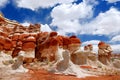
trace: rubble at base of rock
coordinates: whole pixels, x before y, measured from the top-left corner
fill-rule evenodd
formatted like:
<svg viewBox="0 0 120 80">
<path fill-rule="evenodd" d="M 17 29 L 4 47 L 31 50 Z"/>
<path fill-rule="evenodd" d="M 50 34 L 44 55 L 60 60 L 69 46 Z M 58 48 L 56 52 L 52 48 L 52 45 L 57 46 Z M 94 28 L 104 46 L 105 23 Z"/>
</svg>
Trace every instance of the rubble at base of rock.
<svg viewBox="0 0 120 80">
<path fill-rule="evenodd" d="M 40 30 L 41 26 L 40 24 L 30 24 L 30 25 L 26 27 L 20 24 L 7 19 L 0 15 L 0 68 L 6 66 L 10 66 L 11 69 L 12 67 L 13 72 L 26 72 L 29 70 L 25 68 L 24 69 L 23 65 L 26 64 L 30 65 L 30 63 L 34 63 L 32 64 L 35 65 L 37 64 L 37 67 L 43 67 L 44 65 L 44 69 L 51 71 L 53 70 L 56 72 L 63 74 L 68 74 L 75 75 L 79 77 L 82 77 L 94 75 L 107 75 L 116 74 L 120 73 L 120 65 L 116 64 L 119 63 L 120 63 L 120 60 L 111 61 L 112 55 L 112 50 L 109 44 L 106 43 L 101 41 L 98 45 L 98 53 L 97 55 L 94 51 L 93 53 L 93 48 L 92 44 L 89 44 L 84 47 L 84 51 L 83 52 L 80 48 L 82 43 L 79 38 L 78 38 L 75 36 L 74 35 L 69 37 L 60 35 L 56 32 L 55 31 L 51 32 L 43 32 Z M 20 53 L 24 53 L 24 55 L 20 55 Z"/>
</svg>

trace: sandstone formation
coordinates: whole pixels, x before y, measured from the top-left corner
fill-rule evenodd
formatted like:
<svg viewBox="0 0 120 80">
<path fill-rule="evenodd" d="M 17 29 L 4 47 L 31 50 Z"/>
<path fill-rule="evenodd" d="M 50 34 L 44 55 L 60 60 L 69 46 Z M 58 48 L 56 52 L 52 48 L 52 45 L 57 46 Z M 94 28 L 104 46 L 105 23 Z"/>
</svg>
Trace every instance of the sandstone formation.
<svg viewBox="0 0 120 80">
<path fill-rule="evenodd" d="M 69 67 L 70 59 L 69 61 L 70 57 L 69 51 L 65 50 L 67 51 L 64 51 L 61 53 L 63 58 L 61 61 L 57 60 L 59 61 L 56 65 L 56 69 L 59 71 L 64 71 Z"/>
<path fill-rule="evenodd" d="M 94 61 L 96 60 L 96 55 L 93 51 L 92 52 L 93 48 L 92 44 L 89 44 L 84 47 L 84 52 L 80 50 L 81 43 L 80 39 L 75 36 L 74 35 L 69 37 L 67 36 L 58 35 L 58 33 L 56 32 L 43 32 L 40 30 L 41 26 L 40 24 L 31 24 L 28 26 L 24 26 L 18 23 L 19 22 L 12 21 L 3 17 L 4 16 L 0 15 L 0 51 L 10 52 L 13 58 L 17 56 L 20 51 L 24 51 L 25 53 L 25 57 L 30 58 L 36 58 L 41 61 L 49 61 L 49 62 L 57 60 L 55 58 L 55 56 L 58 50 L 58 47 L 68 50 L 69 50 L 70 54 L 70 57 L 73 62 L 73 63 L 78 64 L 85 64 L 87 59 Z M 103 42 L 100 42 L 98 45 L 99 48 L 98 53 L 98 58 L 102 63 L 107 64 L 107 63 L 105 62 L 110 61 L 111 53 L 112 51 L 110 45 L 107 44 Z"/>
<path fill-rule="evenodd" d="M 77 51 L 71 55 L 71 59 L 73 63 L 78 65 L 82 65 L 87 63 L 87 54 L 85 52 L 81 51 Z"/>
<path fill-rule="evenodd" d="M 88 46 L 88 51 L 85 52 L 88 52 L 88 59 L 93 60 L 91 61 L 96 61 L 97 60 L 97 56 L 95 52 L 93 52 L 93 45 L 91 44 L 86 45 Z"/>
<path fill-rule="evenodd" d="M 72 60 L 74 64 L 83 65 L 83 64 L 87 64 L 87 63 L 88 58 L 89 60 L 96 61 L 97 59 L 96 54 L 97 53 L 93 52 L 93 48 L 92 44 L 87 44 L 89 45 L 84 46 L 84 51 L 78 50 L 77 50 L 72 54 L 71 55 L 71 60 Z"/>
<path fill-rule="evenodd" d="M 11 20 L 4 18 L 0 13 L 0 64 L 2 67 L 6 66 L 8 69 L 11 68 L 11 64 L 12 65 L 12 69 L 11 72 L 26 72 L 29 70 L 24 68 L 24 67 L 35 68 L 39 69 L 41 68 L 46 70 L 50 70 L 61 74 L 72 75 L 79 77 L 91 76 L 91 74 L 100 75 L 110 74 L 110 75 L 114 73 L 119 72 L 117 68 L 120 68 L 120 65 L 116 63 L 120 63 L 120 61 L 118 60 L 114 60 L 112 64 L 109 66 L 105 64 L 108 64 L 110 62 L 111 58 L 112 49 L 111 49 L 110 45 L 105 43 L 106 42 L 100 42 L 98 45 L 98 61 L 97 59 L 97 55 L 94 51 L 93 53 L 93 45 L 91 44 L 89 44 L 84 47 L 84 51 L 83 52 L 80 48 L 82 43 L 79 38 L 78 39 L 75 35 L 68 37 L 70 36 L 64 36 L 60 35 L 56 32 L 55 31 L 51 32 L 44 32 L 40 30 L 41 26 L 40 24 L 31 24 L 28 26 L 24 26 L 15 21 L 11 21 Z M 9 68 L 7 67 L 10 66 Z M 1 70 L 1 66 L 0 67 Z"/>
<path fill-rule="evenodd" d="M 119 59 L 115 59 L 113 62 L 113 66 L 117 68 L 120 68 L 120 60 Z"/>
<path fill-rule="evenodd" d="M 39 24 L 31 24 L 28 26 L 24 26 L 18 23 L 19 22 L 12 21 L 3 17 L 4 16 L 0 15 L 0 51 L 4 51 L 11 52 L 10 54 L 11 54 L 13 58 L 18 56 L 18 53 L 21 51 L 25 52 L 25 57 L 36 58 L 41 61 L 54 61 L 55 59 L 55 55 L 58 50 L 58 47 L 63 47 L 61 48 L 69 50 L 71 54 L 77 50 L 79 49 L 81 43 L 80 39 L 75 36 L 69 36 L 71 37 L 59 35 L 58 34 L 57 32 L 42 32 L 40 29 L 41 25 Z"/>
<path fill-rule="evenodd" d="M 107 43 L 101 41 L 100 43 L 99 41 L 98 48 L 99 48 L 98 51 L 98 60 L 104 64 L 106 64 L 106 65 L 110 62 L 111 54 L 112 50 L 109 44 L 105 44 Z"/>
<path fill-rule="evenodd" d="M 57 35 L 57 32 L 49 32 L 51 33 L 46 32 L 42 32 L 38 35 L 41 36 L 37 39 L 36 56 L 39 60 L 45 60 L 54 61 L 55 59 L 55 55 L 58 50 L 58 46 L 63 48 L 64 49 L 68 49 L 71 53 L 79 48 L 80 44 L 80 40 L 76 37 L 73 38 L 59 35 Z"/>
</svg>

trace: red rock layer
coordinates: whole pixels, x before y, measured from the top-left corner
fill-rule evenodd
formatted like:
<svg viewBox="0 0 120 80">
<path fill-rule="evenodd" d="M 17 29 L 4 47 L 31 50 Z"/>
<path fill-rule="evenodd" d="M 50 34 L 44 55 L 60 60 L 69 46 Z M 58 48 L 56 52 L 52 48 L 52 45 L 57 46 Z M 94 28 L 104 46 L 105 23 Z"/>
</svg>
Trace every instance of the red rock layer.
<svg viewBox="0 0 120 80">
<path fill-rule="evenodd" d="M 14 21 L 11 21 L 7 19 L 0 15 L 0 50 L 11 51 L 12 51 L 12 57 L 13 57 L 17 56 L 18 52 L 23 51 L 28 51 L 35 50 L 35 57 L 40 60 L 42 61 L 47 59 L 48 60 L 52 61 L 55 60 L 55 53 L 57 52 L 58 48 L 58 46 L 63 48 L 66 49 L 70 50 L 72 46 L 69 45 L 80 45 L 81 43 L 80 39 L 75 36 L 68 37 L 66 36 L 58 35 L 58 33 L 57 32 L 53 32 L 47 33 L 49 32 L 44 32 L 40 31 L 40 26 L 41 28 L 40 24 L 30 24 L 30 25 L 26 27 Z"/>
</svg>

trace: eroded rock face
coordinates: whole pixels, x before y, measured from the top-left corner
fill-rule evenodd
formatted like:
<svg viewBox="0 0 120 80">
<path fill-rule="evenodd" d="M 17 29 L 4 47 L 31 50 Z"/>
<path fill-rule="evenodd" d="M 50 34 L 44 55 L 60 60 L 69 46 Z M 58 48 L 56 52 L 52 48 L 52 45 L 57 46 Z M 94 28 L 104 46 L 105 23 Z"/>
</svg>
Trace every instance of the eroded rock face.
<svg viewBox="0 0 120 80">
<path fill-rule="evenodd" d="M 24 56 L 24 52 L 20 51 L 17 57 L 16 56 L 16 61 L 15 61 L 13 65 L 12 63 L 12 69 L 16 71 L 14 72 L 28 72 L 28 69 L 24 68 L 23 66 Z"/>
<path fill-rule="evenodd" d="M 55 60 L 55 54 L 57 50 L 58 44 L 58 42 L 56 38 L 57 34 L 56 32 L 50 32 L 52 33 L 44 32 L 38 35 L 40 37 L 36 40 L 38 40 L 37 43 L 37 47 L 36 58 L 37 58 L 42 61 L 44 60 L 48 60 L 51 61 Z"/>
<path fill-rule="evenodd" d="M 31 36 L 28 37 L 24 39 L 23 38 L 22 45 L 22 49 L 23 51 L 27 51 L 34 50 L 36 46 L 36 41 L 35 37 Z"/>
<path fill-rule="evenodd" d="M 71 60 L 72 60 L 74 64 L 83 65 L 83 64 L 87 64 L 87 60 L 96 61 L 97 59 L 96 53 L 94 51 L 93 53 L 93 48 L 92 44 L 87 44 L 89 45 L 84 46 L 84 51 L 83 51 L 79 49 L 80 50 L 76 49 L 76 51 L 71 54 Z"/>
<path fill-rule="evenodd" d="M 57 32 L 49 32 L 51 33 L 46 32 L 43 32 L 39 33 L 37 41 L 37 44 L 36 57 L 37 58 L 43 61 L 43 60 L 47 60 L 46 59 L 50 61 L 54 61 L 55 59 L 55 55 L 58 50 L 58 47 L 62 47 L 64 49 L 69 49 L 67 50 L 71 51 L 71 53 L 78 49 L 80 47 L 80 43 L 81 43 L 79 39 L 75 36 L 76 37 L 67 37 L 59 35 L 57 35 Z"/>
<path fill-rule="evenodd" d="M 71 54 L 75 51 L 78 50 L 81 44 L 81 42 L 76 36 L 72 36 L 70 37 L 58 35 L 58 33 L 56 32 L 49 32 L 51 33 L 45 32 L 39 32 L 41 31 L 37 28 L 40 28 L 40 25 L 36 24 L 34 25 L 30 25 L 28 28 L 21 25 L 14 25 L 13 30 L 14 30 L 12 34 L 7 33 L 7 32 L 5 33 L 1 32 L 0 39 L 0 50 L 3 50 L 12 51 L 12 57 L 16 57 L 20 51 L 25 51 L 26 53 L 32 51 L 30 52 L 34 52 L 35 56 L 36 59 L 37 57 L 37 59 L 42 61 L 46 60 L 53 61 L 55 60 L 55 55 L 58 50 L 58 47 L 63 47 L 61 48 L 69 50 Z"/>
<path fill-rule="evenodd" d="M 16 57 L 20 51 L 25 51 L 26 53 L 30 52 L 30 51 L 35 53 L 35 58 L 39 59 L 37 60 L 45 61 L 43 60 L 54 61 L 55 59 L 55 55 L 58 50 L 58 47 L 63 47 L 61 48 L 65 49 L 69 50 L 71 54 L 75 51 L 78 50 L 81 44 L 80 38 L 79 40 L 76 36 L 67 37 L 67 36 L 58 35 L 58 33 L 57 32 L 53 32 L 47 33 L 49 32 L 44 32 L 40 31 L 40 26 L 41 28 L 40 24 L 31 24 L 27 27 L 23 26 L 18 23 L 15 23 L 12 21 L 1 19 L 1 21 L 4 21 L 0 23 L 0 28 L 2 31 L 0 33 L 0 50 L 3 50 L 12 51 L 12 57 Z"/>
<path fill-rule="evenodd" d="M 96 61 L 97 60 L 97 56 L 95 52 L 93 52 L 93 45 L 91 44 L 89 44 L 87 45 L 88 49 L 86 52 L 89 54 L 87 55 L 89 60 Z"/>
<path fill-rule="evenodd" d="M 56 65 L 56 69 L 59 71 L 64 71 L 68 68 L 70 61 L 70 55 L 68 50 L 64 51 L 63 50 L 63 54 L 62 52 L 61 54 L 63 58 L 63 60 L 59 61 Z"/>
<path fill-rule="evenodd" d="M 87 56 L 85 52 L 81 51 L 78 51 L 73 54 L 71 54 L 71 59 L 73 63 L 78 65 L 82 65 L 87 63 Z"/>
<path fill-rule="evenodd" d="M 12 53 L 12 57 L 16 57 L 20 51 L 24 51 L 27 55 L 27 53 L 32 53 L 29 55 L 34 55 L 32 54 L 34 51 L 35 56 L 38 60 L 45 61 L 43 60 L 54 61 L 55 59 L 55 55 L 58 50 L 58 47 L 63 47 L 61 48 L 69 50 L 71 54 L 78 49 L 79 49 L 81 42 L 76 36 L 67 37 L 67 36 L 58 35 L 58 33 L 56 32 L 44 32 L 40 31 L 40 29 L 41 25 L 39 24 L 31 24 L 28 26 L 26 26 L 26 27 L 14 21 L 11 21 L 7 19 L 2 16 L 0 18 L 0 30 L 1 28 L 0 35 L 0 50 L 11 51 Z"/>
<path fill-rule="evenodd" d="M 110 45 L 105 43 L 106 42 L 99 42 L 98 47 L 99 48 L 98 51 L 98 58 L 101 63 L 102 61 L 102 63 L 107 65 L 108 63 L 109 61 L 110 63 L 111 54 L 112 50 Z"/>
<path fill-rule="evenodd" d="M 71 36 L 70 38 L 69 36 L 70 42 L 70 44 L 68 44 L 68 50 L 71 52 L 69 53 L 73 53 L 79 49 L 81 45 L 81 43 L 80 39 L 79 39 L 75 36 Z"/>
<path fill-rule="evenodd" d="M 113 66 L 117 68 L 120 68 L 120 60 L 119 59 L 115 59 L 113 62 Z"/>
<path fill-rule="evenodd" d="M 17 33 L 22 33 L 26 32 L 26 30 L 27 28 L 21 25 L 16 25 L 13 29 L 14 33 L 12 34 Z"/>
<path fill-rule="evenodd" d="M 33 26 L 31 23 L 27 29 L 28 32 L 31 33 L 39 33 L 40 31 L 40 29 L 41 25 L 39 24 L 34 24 Z"/>
</svg>

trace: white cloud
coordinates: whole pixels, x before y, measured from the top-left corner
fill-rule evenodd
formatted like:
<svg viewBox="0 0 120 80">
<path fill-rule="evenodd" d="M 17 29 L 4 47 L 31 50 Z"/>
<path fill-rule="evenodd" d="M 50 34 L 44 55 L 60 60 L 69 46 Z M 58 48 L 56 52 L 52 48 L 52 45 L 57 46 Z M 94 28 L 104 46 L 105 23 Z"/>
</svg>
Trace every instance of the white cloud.
<svg viewBox="0 0 120 80">
<path fill-rule="evenodd" d="M 120 35 L 118 35 L 114 37 L 111 39 L 111 42 L 115 42 L 119 41 L 120 43 Z"/>
<path fill-rule="evenodd" d="M 117 35 L 120 34 L 120 21 L 119 23 L 120 19 L 120 11 L 113 7 L 112 7 L 107 11 L 103 13 L 102 12 L 100 13 L 99 14 L 96 18 L 89 22 L 87 22 L 85 21 L 93 16 L 94 8 L 93 10 L 94 5 L 99 4 L 96 2 L 95 4 L 95 0 L 82 0 L 84 1 L 78 4 L 65 4 L 59 5 L 53 8 L 52 13 L 51 11 L 51 16 L 53 19 L 51 25 L 52 26 L 56 26 L 58 27 L 57 31 L 62 34 L 65 34 L 69 32 L 78 34 L 78 33 L 80 34 L 84 34 L 101 35 L 106 35 L 110 37 L 112 36 L 112 37 Z"/>
<path fill-rule="evenodd" d="M 118 45 L 111 45 L 112 49 L 113 49 L 113 53 L 120 53 L 120 44 L 116 44 Z"/>
<path fill-rule="evenodd" d="M 24 26 L 29 26 L 31 24 L 29 22 L 20 23 Z"/>
<path fill-rule="evenodd" d="M 0 0 L 0 7 L 4 7 L 9 1 L 10 0 Z"/>
<path fill-rule="evenodd" d="M 83 24 L 84 28 L 83 26 L 81 34 L 88 34 L 99 35 L 97 34 L 103 35 L 114 36 L 119 34 L 120 32 L 120 21 L 119 23 L 120 19 L 120 11 L 116 10 L 118 9 L 112 8 L 111 9 L 105 12 L 106 13 L 101 13 L 93 20 L 91 22 L 84 25 Z"/>
<path fill-rule="evenodd" d="M 74 0 L 16 0 L 17 5 L 18 7 L 27 8 L 33 10 L 35 10 L 39 8 L 47 8 L 55 6 L 57 4 L 70 3 L 76 1 Z"/>
<path fill-rule="evenodd" d="M 97 40 L 91 40 L 89 41 L 83 42 L 82 45 L 84 45 L 84 46 L 89 44 L 96 45 L 101 41 Z"/>
<path fill-rule="evenodd" d="M 82 21 L 82 20 L 91 18 L 93 14 L 93 5 L 89 5 L 88 2 L 88 0 L 82 0 L 84 1 L 78 4 L 64 4 L 54 7 L 51 13 L 51 17 L 53 18 L 51 25 L 52 26 L 57 26 L 58 28 L 58 30 L 57 31 L 62 34 L 69 33 L 67 32 L 77 33 L 81 31 L 81 26 L 80 21 Z"/>
<path fill-rule="evenodd" d="M 114 3 L 120 1 L 120 0 L 104 0 L 109 2 L 107 3 Z"/>
<path fill-rule="evenodd" d="M 41 24 L 41 31 L 45 32 L 48 31 L 46 32 L 51 32 L 52 31 L 50 27 L 48 26 L 50 25 L 44 24 L 46 25 Z"/>
</svg>

